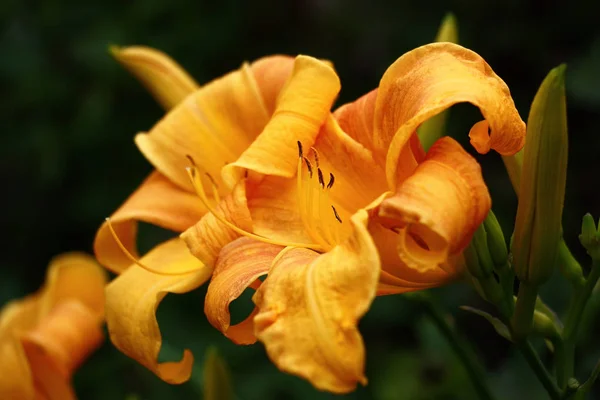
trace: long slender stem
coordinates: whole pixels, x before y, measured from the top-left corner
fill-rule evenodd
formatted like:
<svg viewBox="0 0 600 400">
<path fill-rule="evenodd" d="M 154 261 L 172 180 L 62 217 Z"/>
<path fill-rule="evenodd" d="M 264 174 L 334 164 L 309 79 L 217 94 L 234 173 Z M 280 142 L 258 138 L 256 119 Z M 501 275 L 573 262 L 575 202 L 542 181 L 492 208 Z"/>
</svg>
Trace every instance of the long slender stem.
<svg viewBox="0 0 600 400">
<path fill-rule="evenodd" d="M 526 340 L 518 344 L 519 349 L 537 377 L 544 387 L 552 400 L 561 400 L 561 394 L 560 390 L 548 372 L 530 342 Z"/>
<path fill-rule="evenodd" d="M 469 344 L 457 334 L 457 333 L 450 325 L 445 317 L 445 313 L 433 298 L 427 293 L 421 293 L 417 298 L 422 302 L 429 316 L 439 330 L 444 336 L 463 365 L 480 399 L 485 400 L 493 400 L 494 396 L 487 384 L 486 376 L 481 366 L 477 360 Z"/>
</svg>

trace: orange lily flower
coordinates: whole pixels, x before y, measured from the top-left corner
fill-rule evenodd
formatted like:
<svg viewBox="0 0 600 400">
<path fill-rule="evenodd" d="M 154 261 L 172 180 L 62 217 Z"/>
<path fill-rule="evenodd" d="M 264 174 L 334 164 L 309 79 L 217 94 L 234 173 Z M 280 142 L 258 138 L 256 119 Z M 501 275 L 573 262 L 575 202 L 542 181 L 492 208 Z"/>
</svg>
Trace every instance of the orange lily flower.
<svg viewBox="0 0 600 400">
<path fill-rule="evenodd" d="M 44 287 L 38 292 L 22 299 L 9 302 L 0 313 L 0 398 L 25 400 L 30 399 L 68 400 L 76 398 L 70 380 L 74 371 L 103 341 L 102 324 L 104 312 L 104 289 L 106 282 L 106 274 L 93 258 L 85 254 L 69 253 L 57 257 L 50 263 Z"/>
<path fill-rule="evenodd" d="M 439 139 L 425 155 L 415 133 L 421 123 L 458 102 L 469 102 L 480 108 L 485 119 L 475 124 L 469 134 L 473 145 L 480 154 L 493 149 L 502 154 L 515 154 L 524 144 L 525 126 L 516 109 L 507 86 L 478 54 L 450 42 L 425 45 L 403 55 L 386 71 L 378 88 L 353 103 L 344 106 L 328 117 L 318 134 L 308 138 L 289 128 L 262 134 L 236 161 L 222 169 L 222 179 L 236 184 L 230 195 L 217 203 L 205 193 L 205 182 L 216 192 L 217 186 L 203 180 L 198 168 L 189 168 L 191 180 L 204 206 L 212 212 L 181 235 L 194 255 L 206 265 L 215 265 L 204 308 L 210 322 L 236 343 L 253 343 L 257 338 L 265 344 L 269 356 L 280 369 L 306 378 L 318 389 L 341 393 L 353 390 L 358 382 L 365 384 L 363 342 L 356 326 L 359 319 L 367 311 L 376 294 L 399 293 L 441 285 L 456 277 L 461 271 L 461 253 L 492 205 L 478 163 L 450 138 Z M 248 287 L 258 289 L 253 299 L 257 309 L 241 323 L 231 327 L 228 305 Z M 268 273 L 263 283 L 257 278 Z"/>
<path fill-rule="evenodd" d="M 202 262 L 191 254 L 182 240 L 175 238 L 159 245 L 138 261 L 135 247 L 137 221 L 143 221 L 177 232 L 182 232 L 202 219 L 217 251 L 236 237 L 219 229 L 220 224 L 198 199 L 186 172 L 191 160 L 199 171 L 198 180 L 215 188 L 207 198 L 223 207 L 237 207 L 238 202 L 245 204 L 245 189 L 233 185 L 243 171 L 232 171 L 228 180 L 221 177 L 220 170 L 230 162 L 253 162 L 259 172 L 269 174 L 280 168 L 268 156 L 264 164 L 259 160 L 272 152 L 269 138 L 287 130 L 307 141 L 313 140 L 327 116 L 340 87 L 337 76 L 328 64 L 310 57 L 275 56 L 263 58 L 200 87 L 172 60 L 162 53 L 148 48 L 113 49 L 116 58 L 142 80 L 168 112 L 148 133 L 137 134 L 135 141 L 140 150 L 156 169 L 98 231 L 94 246 L 99 262 L 120 275 L 107 286 L 107 324 L 113 345 L 169 383 L 182 383 L 190 377 L 193 360 L 191 352 L 186 349 L 180 362 L 157 363 L 157 358 L 161 345 L 161 335 L 155 315 L 157 306 L 167 293 L 185 293 L 198 287 L 209 279 L 213 271 L 214 262 L 207 259 Z M 245 215 L 236 215 L 236 223 L 243 226 Z M 291 154 L 281 153 L 280 157 L 289 163 Z M 252 145 L 255 150 L 250 156 L 245 151 Z"/>
</svg>

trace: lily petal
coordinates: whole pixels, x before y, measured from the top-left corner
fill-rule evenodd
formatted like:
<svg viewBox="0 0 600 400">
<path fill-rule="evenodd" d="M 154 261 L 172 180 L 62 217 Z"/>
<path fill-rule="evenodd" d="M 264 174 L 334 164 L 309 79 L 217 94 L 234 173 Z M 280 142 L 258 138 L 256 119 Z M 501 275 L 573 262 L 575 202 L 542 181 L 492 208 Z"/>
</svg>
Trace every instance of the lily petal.
<svg viewBox="0 0 600 400">
<path fill-rule="evenodd" d="M 477 227 L 482 223 L 491 207 L 491 200 L 478 163 L 455 141 L 447 136 L 436 142 L 429 151 L 425 160 L 417 169 L 413 175 L 400 184 L 395 195 L 384 200 L 379 209 L 380 222 L 385 226 L 398 232 L 398 250 L 400 259 L 407 267 L 421 271 L 435 270 L 443 266 L 451 256 L 461 252 L 468 244 Z"/>
<path fill-rule="evenodd" d="M 4 306 L 0 314 L 0 360 L 0 399 L 33 399 L 35 395 L 32 372 L 22 345 L 18 338 L 18 334 L 31 328 L 37 323 L 39 312 L 39 293 L 20 300 L 13 301 Z"/>
<path fill-rule="evenodd" d="M 178 239 L 173 239 L 158 246 L 142 258 L 139 262 L 164 271 L 164 275 L 152 273 L 136 265 L 129 267 L 106 287 L 106 319 L 111 341 L 119 350 L 148 368 L 164 381 L 175 384 L 184 382 L 190 377 L 193 361 L 193 354 L 186 349 L 181 361 L 158 363 L 157 359 L 162 340 L 155 314 L 159 304 L 167 293 L 186 293 L 200 286 L 209 279 L 212 269 L 205 266 L 190 254 L 184 243 Z M 172 270 L 178 271 L 196 269 L 197 272 L 173 275 L 165 275 Z"/>
<path fill-rule="evenodd" d="M 472 142 L 477 151 L 484 153 L 491 148 L 503 155 L 512 155 L 522 148 L 525 142 L 525 126 L 516 109 L 507 86 L 492 70 L 490 66 L 477 54 L 456 44 L 448 43 L 434 43 L 420 47 L 405 54 L 390 66 L 381 80 L 377 97 L 374 121 L 374 145 L 377 152 L 387 155 L 386 174 L 390 188 L 394 188 L 398 180 L 396 176 L 398 162 L 403 159 L 401 153 L 407 141 L 421 123 L 458 102 L 469 102 L 479 107 L 492 132 L 488 135 L 487 126 L 479 125 L 471 132 Z"/>
<path fill-rule="evenodd" d="M 337 208 L 348 211 L 350 215 L 357 210 L 365 207 L 387 190 L 384 171 L 381 165 L 375 159 L 373 153 L 345 132 L 334 118 L 329 117 L 323 126 L 313 147 L 318 149 L 321 168 L 325 174 L 329 172 L 334 174 L 335 182 L 330 191 L 330 196 L 335 202 Z M 346 128 L 354 128 L 346 123 Z"/>
<path fill-rule="evenodd" d="M 378 93 L 378 89 L 375 89 L 364 95 L 355 101 L 344 105 L 338 108 L 333 114 L 342 130 L 363 146 L 371 151 L 375 150 L 373 139 L 375 108 Z"/>
<path fill-rule="evenodd" d="M 207 213 L 203 218 L 180 235 L 181 239 L 186 243 L 191 253 L 205 265 L 211 268 L 213 267 L 222 248 L 227 244 L 238 238 L 241 235 L 218 220 L 213 213 Z M 227 196 L 217 205 L 216 210 L 221 217 L 247 232 L 252 232 L 252 219 L 247 205 L 246 190 L 246 181 L 242 180 L 236 184 L 232 192 Z"/>
<path fill-rule="evenodd" d="M 321 126 L 330 113 L 330 109 L 341 87 L 339 79 L 333 68 L 323 61 L 307 56 L 297 56 L 292 74 L 278 97 L 275 111 L 271 119 L 260 135 L 243 153 L 238 160 L 226 166 L 223 170 L 223 177 L 230 186 L 242 178 L 246 169 L 266 175 L 286 177 L 291 178 L 296 174 L 298 154 L 297 144 L 298 140 L 307 148 L 313 144 Z"/>
<path fill-rule="evenodd" d="M 258 339 L 265 344 L 269 357 L 282 370 L 306 378 L 318 389 L 341 393 L 349 392 L 356 387 L 357 382 L 366 383 L 364 372 L 364 346 L 357 328 L 358 320 L 368 309 L 374 297 L 379 275 L 379 260 L 375 246 L 366 229 L 367 215 L 365 211 L 360 211 L 351 218 L 354 231 L 347 241 L 322 255 L 307 249 L 289 248 L 275 260 L 267 278 L 262 284 L 253 298 L 260 311 L 255 318 L 255 332 Z"/>
<path fill-rule="evenodd" d="M 110 51 L 115 58 L 127 69 L 140 80 L 143 85 L 150 91 L 158 102 L 167 110 L 171 109 L 180 102 L 188 95 L 199 88 L 199 86 L 192 77 L 187 74 L 183 68 L 163 52 L 148 47 L 140 46 L 134 46 L 122 48 L 115 46 L 111 46 Z"/>
<path fill-rule="evenodd" d="M 193 188 L 184 169 L 189 166 L 188 154 L 192 156 L 200 168 L 211 175 L 218 185 L 221 195 L 226 193 L 225 186 L 221 180 L 221 169 L 224 165 L 237 159 L 248 147 L 263 129 L 269 120 L 270 115 L 255 77 L 251 66 L 244 64 L 240 70 L 232 72 L 211 82 L 190 95 L 173 109 L 146 134 L 138 134 L 135 139 L 139 149 L 157 169 L 180 187 L 193 192 Z M 265 74 L 265 64 L 274 68 L 274 63 L 268 63 L 263 59 L 260 65 L 261 77 Z M 273 96 L 272 89 L 278 85 L 270 82 L 266 93 Z M 277 73 L 281 73 L 281 69 L 277 68 Z"/>
<path fill-rule="evenodd" d="M 279 94 L 289 78 L 293 70 L 295 61 L 294 57 L 279 55 L 273 55 L 259 59 L 252 63 L 252 71 L 269 116 L 274 114 Z"/>
<path fill-rule="evenodd" d="M 312 241 L 306 230 L 299 212 L 297 186 L 296 178 L 285 178 L 273 176 L 266 176 L 260 182 L 249 184 L 248 207 L 252 217 L 253 232 L 264 237 L 287 242 L 300 243 L 308 243 Z"/>
<path fill-rule="evenodd" d="M 46 281 L 45 291 L 41 301 L 41 313 L 45 314 L 50 313 L 55 306 L 62 302 L 75 299 L 79 303 L 84 306 L 100 320 L 104 314 L 105 297 L 104 291 L 108 278 L 104 269 L 99 266 L 95 259 L 84 253 L 72 252 L 63 254 L 54 258 L 49 265 Z"/>
<path fill-rule="evenodd" d="M 96 312 L 77 300 L 72 299 L 62 301 L 53 308 L 48 315 L 44 317 L 34 329 L 25 333 L 21 339 L 27 353 L 34 348 L 36 362 L 47 364 L 43 367 L 57 371 L 65 380 L 69 378 L 75 369 L 95 350 L 102 344 L 104 337 L 102 330 L 102 318 Z M 40 368 L 41 366 L 32 365 L 32 369 Z M 29 364 L 34 364 L 31 359 Z"/>
<path fill-rule="evenodd" d="M 118 237 L 130 253 L 137 256 L 136 242 L 137 232 L 137 221 L 142 221 L 156 225 L 166 229 L 181 232 L 193 225 L 204 215 L 205 209 L 196 195 L 179 188 L 163 175 L 155 170 L 111 217 L 111 223 Z M 131 262 L 119 247 L 112 235 L 106 222 L 98 230 L 94 243 L 94 251 L 99 262 L 115 273 L 120 273 L 130 266 Z"/>
<path fill-rule="evenodd" d="M 226 245 L 221 251 L 207 292 L 204 309 L 210 323 L 237 344 L 251 344 L 255 342 L 253 319 L 256 310 L 247 318 L 234 326 L 230 326 L 229 304 L 236 299 L 249 287 L 257 288 L 260 284 L 259 277 L 267 273 L 274 259 L 283 247 L 260 242 L 250 238 L 242 237 Z"/>
</svg>

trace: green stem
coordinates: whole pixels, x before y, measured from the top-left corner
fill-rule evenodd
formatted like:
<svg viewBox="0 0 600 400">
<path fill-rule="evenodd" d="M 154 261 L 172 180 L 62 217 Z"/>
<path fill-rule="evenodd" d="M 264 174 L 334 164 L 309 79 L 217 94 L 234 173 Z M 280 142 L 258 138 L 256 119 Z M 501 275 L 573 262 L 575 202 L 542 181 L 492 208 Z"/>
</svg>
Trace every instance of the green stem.
<svg viewBox="0 0 600 400">
<path fill-rule="evenodd" d="M 472 383 L 472 384 L 480 399 L 485 400 L 493 400 L 494 396 L 487 384 L 486 376 L 482 368 L 468 343 L 458 335 L 456 331 L 451 327 L 446 318 L 444 311 L 431 296 L 426 293 L 422 293 L 418 298 L 424 306 L 429 316 L 439 330 L 445 337 L 451 347 L 462 363 Z"/>
<path fill-rule="evenodd" d="M 526 340 L 518 344 L 518 347 L 524 357 L 537 377 L 548 393 L 552 400 L 561 400 L 561 394 L 560 390 L 550 375 L 529 341 Z"/>
<path fill-rule="evenodd" d="M 533 324 L 533 316 L 537 299 L 538 290 L 537 285 L 533 285 L 527 282 L 523 281 L 520 284 L 516 303 L 512 321 L 512 330 L 516 340 L 518 341 L 527 337 L 527 335 L 531 332 Z"/>
<path fill-rule="evenodd" d="M 561 377 L 560 386 L 565 387 L 568 379 L 574 375 L 574 359 L 575 345 L 577 338 L 582 317 L 591 294 L 600 277 L 600 260 L 594 260 L 592 268 L 583 288 L 576 292 L 572 303 L 568 313 L 563 332 L 563 336 L 565 347 L 565 365 L 564 369 L 565 376 Z"/>
</svg>

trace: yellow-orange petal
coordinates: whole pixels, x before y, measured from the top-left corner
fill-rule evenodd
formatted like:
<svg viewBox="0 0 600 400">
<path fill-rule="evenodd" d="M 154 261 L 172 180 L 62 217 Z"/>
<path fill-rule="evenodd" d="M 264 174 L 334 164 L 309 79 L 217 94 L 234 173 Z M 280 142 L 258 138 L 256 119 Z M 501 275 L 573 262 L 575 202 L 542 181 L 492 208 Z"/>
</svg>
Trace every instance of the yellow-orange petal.
<svg viewBox="0 0 600 400">
<path fill-rule="evenodd" d="M 41 300 L 41 316 L 52 312 L 53 308 L 63 302 L 76 301 L 87 308 L 91 313 L 95 314 L 97 319 L 101 320 L 104 314 L 104 305 L 105 301 L 104 290 L 108 278 L 104 269 L 99 266 L 95 259 L 84 253 L 73 252 L 62 254 L 52 259 L 48 269 L 44 291 Z"/>
<path fill-rule="evenodd" d="M 513 154 L 523 147 L 525 140 L 525 126 L 516 109 L 507 86 L 481 57 L 472 51 L 452 43 L 434 43 L 420 47 L 405 54 L 392 64 L 385 73 L 380 83 L 377 99 L 374 120 L 374 146 L 379 153 L 387 155 L 386 174 L 390 188 L 395 188 L 397 167 L 401 152 L 409 138 L 420 124 L 449 107 L 460 102 L 469 102 L 479 107 L 491 130 L 487 143 L 481 135 L 477 135 L 474 145 L 478 151 L 484 152 L 488 146 L 503 155 Z"/>
<path fill-rule="evenodd" d="M 379 260 L 375 246 L 366 229 L 367 215 L 365 211 L 361 211 L 352 217 L 353 232 L 348 240 L 322 255 L 307 249 L 287 249 L 274 264 L 253 298 L 260 311 L 254 319 L 256 336 L 265 346 L 270 359 L 282 370 L 306 378 L 318 389 L 341 393 L 349 392 L 356 387 L 357 382 L 366 383 L 364 372 L 364 347 L 357 325 L 359 319 L 368 309 L 374 297 L 380 270 Z"/>
<path fill-rule="evenodd" d="M 111 341 L 121 351 L 153 372 L 164 381 L 175 384 L 184 382 L 190 377 L 193 361 L 193 354 L 186 348 L 181 361 L 158 363 L 157 359 L 161 346 L 162 340 L 155 314 L 159 304 L 167 293 L 186 293 L 200 286 L 209 279 L 212 269 L 205 266 L 190 254 L 184 243 L 179 239 L 173 239 L 156 247 L 139 261 L 144 264 L 165 272 L 197 269 L 197 272 L 175 275 L 163 275 L 152 273 L 136 265 L 129 267 L 106 287 L 106 320 Z"/>
<path fill-rule="evenodd" d="M 40 362 L 50 363 L 67 380 L 77 367 L 95 350 L 100 346 L 104 338 L 102 330 L 102 317 L 97 312 L 78 300 L 72 298 L 63 300 L 56 304 L 45 317 L 41 319 L 34 329 L 24 333 L 21 338 L 24 346 L 37 346 L 45 356 Z"/>
<path fill-rule="evenodd" d="M 207 317 L 210 323 L 227 337 L 237 344 L 251 344 L 255 342 L 253 319 L 255 312 L 243 321 L 235 325 L 230 326 L 229 304 L 240 296 L 246 288 L 251 287 L 257 289 L 260 284 L 259 277 L 267 273 L 274 259 L 283 247 L 260 242 L 250 238 L 242 237 L 226 245 L 220 252 L 207 293 L 204 308 Z"/>
<path fill-rule="evenodd" d="M 188 95 L 200 87 L 189 74 L 179 65 L 166 54 L 158 50 L 142 46 L 134 46 L 121 48 L 117 46 L 111 46 L 110 50 L 113 56 L 127 69 L 140 80 L 142 84 L 146 87 L 160 104 L 167 110 L 169 110 L 180 102 Z"/>
<path fill-rule="evenodd" d="M 33 342 L 27 341 L 23 341 L 22 346 L 27 358 L 33 378 L 33 383 L 35 391 L 34 399 L 55 400 L 75 400 L 76 396 L 69 380 L 63 376 L 61 372 L 49 357 L 44 348 L 39 346 Z"/>
<path fill-rule="evenodd" d="M 256 83 L 264 101 L 265 106 L 269 115 L 273 115 L 279 94 L 292 72 L 294 67 L 294 57 L 279 55 L 264 57 L 253 62 L 251 66 L 253 74 L 256 80 Z"/>
<path fill-rule="evenodd" d="M 339 125 L 343 131 L 366 148 L 372 151 L 374 150 L 373 136 L 375 108 L 377 97 L 378 89 L 374 89 L 353 102 L 345 104 L 337 109 L 333 114 Z"/>
<path fill-rule="evenodd" d="M 0 361 L 0 399 L 22 399 L 26 400 L 33 399 L 35 395 L 32 373 L 26 355 L 18 338 L 18 334 L 32 327 L 37 323 L 39 312 L 39 295 L 35 294 L 19 300 L 12 301 L 4 306 L 0 313 Z"/>
<path fill-rule="evenodd" d="M 177 232 L 181 232 L 193 225 L 204 215 L 205 209 L 196 194 L 184 190 L 175 185 L 159 172 L 154 171 L 111 217 L 111 223 L 118 237 L 130 253 L 137 256 L 136 242 L 137 232 L 137 221 L 147 222 Z M 118 246 L 110 231 L 106 221 L 98 230 L 94 243 L 94 251 L 99 262 L 115 273 L 120 273 L 131 265 L 131 261 Z"/>
<path fill-rule="evenodd" d="M 382 202 L 379 209 L 379 217 L 382 224 L 398 233 L 398 250 L 401 261 L 409 267 L 420 271 L 435 270 L 443 266 L 451 256 L 461 252 L 468 244 L 474 232 L 483 221 L 491 206 L 491 200 L 478 163 L 455 141 L 447 136 L 436 142 L 429 151 L 425 160 L 417 169 L 413 175 L 400 184 L 395 194 Z"/>
<path fill-rule="evenodd" d="M 312 240 L 306 231 L 299 209 L 296 178 L 285 178 L 274 176 L 266 176 L 260 182 L 248 184 L 248 206 L 252 219 L 253 232 L 257 234 L 270 239 L 294 243 L 311 243 Z"/>
<path fill-rule="evenodd" d="M 286 177 L 291 177 L 295 175 L 297 168 L 298 150 L 296 142 L 300 141 L 307 149 L 313 144 L 321 126 L 330 113 L 330 109 L 341 87 L 339 79 L 333 68 L 326 63 L 314 58 L 306 56 L 298 56 L 295 61 L 293 72 L 278 97 L 274 114 L 262 132 L 250 146 L 236 161 L 226 166 L 223 170 L 223 177 L 230 186 L 243 177 L 245 169 L 267 175 Z"/>
<path fill-rule="evenodd" d="M 345 210 L 351 215 L 358 210 L 365 207 L 387 190 L 384 170 L 381 164 L 375 160 L 373 153 L 342 130 L 339 124 L 333 117 L 329 117 L 322 127 L 314 145 L 318 152 L 321 168 L 326 177 L 329 173 L 333 173 L 335 182 L 329 192 L 329 196 L 335 203 L 336 207 Z"/>
<path fill-rule="evenodd" d="M 138 134 L 135 139 L 137 146 L 147 159 L 163 174 L 180 187 L 193 191 L 186 169 L 190 162 L 186 156 L 191 156 L 202 170 L 209 173 L 217 183 L 220 194 L 226 194 L 225 186 L 221 180 L 221 169 L 225 164 L 235 161 L 263 129 L 267 123 L 270 116 L 251 68 L 247 63 L 241 68 L 209 83 L 190 95 L 174 108 L 147 133 Z"/>
<path fill-rule="evenodd" d="M 194 256 L 198 258 L 203 264 L 212 268 L 214 266 L 219 253 L 224 246 L 239 237 L 239 234 L 218 220 L 213 213 L 208 213 L 203 218 L 180 235 Z M 246 181 L 242 180 L 236 184 L 231 193 L 227 196 L 217 205 L 216 210 L 221 217 L 247 232 L 252 232 L 252 219 L 247 205 L 246 190 Z"/>
</svg>

